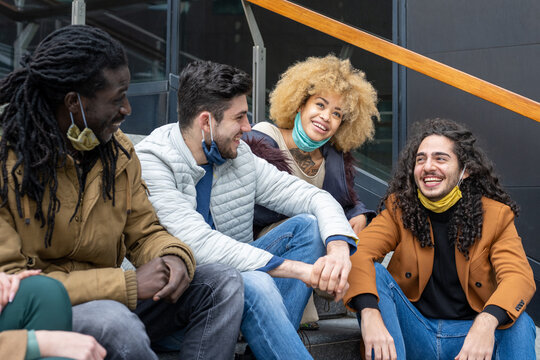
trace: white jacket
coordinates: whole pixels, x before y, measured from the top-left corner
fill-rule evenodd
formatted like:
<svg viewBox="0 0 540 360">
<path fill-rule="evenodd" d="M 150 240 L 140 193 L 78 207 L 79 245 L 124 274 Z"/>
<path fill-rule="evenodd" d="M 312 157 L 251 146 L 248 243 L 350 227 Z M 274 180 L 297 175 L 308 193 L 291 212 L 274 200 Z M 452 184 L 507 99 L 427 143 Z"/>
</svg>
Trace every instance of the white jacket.
<svg viewBox="0 0 540 360">
<path fill-rule="evenodd" d="M 156 129 L 135 147 L 142 166 L 142 176 L 149 188 L 149 198 L 155 209 L 162 225 L 173 235 L 188 244 L 193 250 L 197 263 L 220 263 L 229 265 L 241 271 L 253 270 L 265 266 L 272 257 L 272 254 L 247 244 L 253 240 L 253 227 L 254 205 L 259 204 L 290 217 L 298 214 L 307 213 L 317 217 L 322 241 L 333 235 L 343 235 L 357 239 L 345 216 L 341 207 L 330 194 L 284 172 L 281 172 L 264 160 L 252 154 L 248 145 L 241 141 L 236 159 L 229 159 L 220 166 L 215 166 L 210 201 L 210 209 L 216 230 L 213 230 L 196 210 L 196 184 L 205 175 L 205 170 L 197 164 L 181 135 L 178 123 L 173 123 Z"/>
</svg>

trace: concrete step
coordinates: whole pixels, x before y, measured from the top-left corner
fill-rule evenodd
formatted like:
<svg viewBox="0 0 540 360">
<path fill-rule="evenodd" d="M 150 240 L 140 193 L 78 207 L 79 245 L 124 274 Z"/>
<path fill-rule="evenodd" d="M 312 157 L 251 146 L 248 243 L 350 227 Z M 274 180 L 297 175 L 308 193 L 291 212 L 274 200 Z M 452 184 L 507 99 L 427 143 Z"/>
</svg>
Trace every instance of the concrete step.
<svg viewBox="0 0 540 360">
<path fill-rule="evenodd" d="M 360 345 L 361 333 L 356 318 L 347 316 L 342 318 L 319 320 L 319 330 L 307 331 L 303 331 L 299 334 L 306 347 L 315 360 L 332 359 L 348 360 L 361 359 Z M 175 360 L 179 358 L 177 353 L 159 353 L 159 360 Z M 237 345 L 236 350 L 237 354 L 243 354 L 246 346 L 245 342 L 240 341 Z"/>
</svg>

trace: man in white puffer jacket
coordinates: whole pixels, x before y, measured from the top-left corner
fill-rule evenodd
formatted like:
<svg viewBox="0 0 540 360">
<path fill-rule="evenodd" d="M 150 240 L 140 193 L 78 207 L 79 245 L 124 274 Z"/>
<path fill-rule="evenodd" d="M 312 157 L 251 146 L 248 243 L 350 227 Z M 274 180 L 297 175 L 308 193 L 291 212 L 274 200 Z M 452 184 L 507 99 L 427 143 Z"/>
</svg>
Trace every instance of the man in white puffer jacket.
<svg viewBox="0 0 540 360">
<path fill-rule="evenodd" d="M 199 264 L 220 263 L 232 266 L 243 272 L 245 305 L 241 330 L 256 357 L 262 359 L 311 359 L 296 332 L 305 306 L 313 287 L 335 294 L 336 300 L 341 299 L 348 287 L 347 278 L 351 267 L 349 256 L 356 248 L 356 237 L 340 206 L 330 194 L 275 168 L 264 160 L 253 155 L 247 145 L 240 139 L 243 133 L 251 130 L 247 117 L 248 108 L 246 98 L 251 88 L 251 78 L 244 72 L 228 65 L 199 61 L 188 65 L 180 75 L 178 95 L 179 122 L 159 127 L 135 147 L 142 165 L 142 175 L 148 186 L 151 201 L 163 226 L 172 234 L 188 244 L 192 249 Z M 255 203 L 290 217 L 292 217 L 257 240 L 253 239 L 253 220 Z"/>
</svg>

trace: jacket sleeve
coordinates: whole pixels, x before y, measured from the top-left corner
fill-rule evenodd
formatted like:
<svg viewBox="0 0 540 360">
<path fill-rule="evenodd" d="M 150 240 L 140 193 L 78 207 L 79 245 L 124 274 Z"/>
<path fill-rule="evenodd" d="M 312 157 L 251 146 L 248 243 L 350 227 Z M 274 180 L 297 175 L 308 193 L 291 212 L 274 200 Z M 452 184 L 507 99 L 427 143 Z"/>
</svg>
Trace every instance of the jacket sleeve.
<svg viewBox="0 0 540 360">
<path fill-rule="evenodd" d="M 0 332 L 0 354 L 2 354 L 2 357 L 6 356 L 13 360 L 24 360 L 26 355 L 27 343 L 27 330 L 11 330 Z"/>
<path fill-rule="evenodd" d="M 177 237 L 175 237 L 166 231 L 159 221 L 152 205 L 148 198 L 145 185 L 141 177 L 141 166 L 137 156 L 134 151 L 132 154 L 132 168 L 128 170 L 128 181 L 133 178 L 132 185 L 132 192 L 131 207 L 124 230 L 125 241 L 128 253 L 128 259 L 137 267 L 146 263 L 154 258 L 167 255 L 175 255 L 180 257 L 186 265 L 191 280 L 193 278 L 195 269 L 195 260 L 191 249 Z"/>
<path fill-rule="evenodd" d="M 256 198 L 256 203 L 272 210 L 290 217 L 299 214 L 306 213 L 314 215 L 317 219 L 322 240 L 326 243 L 326 239 L 330 236 L 335 235 L 344 235 L 356 240 L 357 238 L 344 214 L 342 207 L 329 193 L 314 186 L 294 176 L 281 172 L 264 160 L 256 156 L 253 156 L 257 175 Z"/>
<path fill-rule="evenodd" d="M 501 328 L 510 327 L 525 309 L 535 292 L 535 283 L 532 270 L 527 260 L 521 241 L 514 224 L 514 215 L 509 207 L 505 206 L 501 209 L 495 224 L 497 228 L 495 233 L 494 240 L 489 251 L 490 261 L 496 276 L 497 287 L 484 306 L 492 305 L 496 305 L 505 310 L 512 321 Z"/>
<path fill-rule="evenodd" d="M 44 274 L 62 282 L 68 292 L 72 305 L 92 300 L 101 299 L 110 299 L 118 301 L 135 308 L 137 295 L 135 275 L 133 271 L 123 273 L 122 269 L 107 268 L 95 269 L 88 263 L 86 269 L 79 269 L 72 271 L 73 263 L 68 260 L 60 265 L 50 265 Z M 11 273 L 16 273 L 26 269 L 28 260 L 23 253 L 21 246 L 22 241 L 15 229 L 15 223 L 8 206 L 0 208 L 0 271 Z M 128 301 L 131 294 L 132 300 Z M 131 293 L 127 291 L 131 288 Z"/>
<path fill-rule="evenodd" d="M 150 200 L 156 211 L 161 223 L 170 233 L 186 242 L 193 250 L 197 262 L 201 264 L 212 263 L 222 263 L 233 267 L 241 271 L 254 270 L 265 266 L 272 257 L 270 253 L 245 243 L 240 242 L 211 228 L 197 211 L 184 193 L 177 189 L 175 175 L 165 155 L 159 152 L 159 148 L 155 143 L 147 146 L 138 146 L 137 150 L 143 167 L 143 176 L 149 188 Z"/>
<path fill-rule="evenodd" d="M 347 305 L 351 298 L 357 295 L 369 293 L 378 297 L 376 286 L 376 276 L 374 262 L 395 249 L 398 245 L 400 237 L 400 232 L 398 224 L 399 219 L 398 212 L 395 212 L 387 200 L 387 208 L 380 213 L 369 225 L 360 232 L 359 237 L 358 245 L 356 253 L 351 256 L 352 268 L 348 278 L 350 287 L 344 297 L 344 304 Z M 346 306 L 352 311 L 357 311 L 351 307 Z"/>
</svg>

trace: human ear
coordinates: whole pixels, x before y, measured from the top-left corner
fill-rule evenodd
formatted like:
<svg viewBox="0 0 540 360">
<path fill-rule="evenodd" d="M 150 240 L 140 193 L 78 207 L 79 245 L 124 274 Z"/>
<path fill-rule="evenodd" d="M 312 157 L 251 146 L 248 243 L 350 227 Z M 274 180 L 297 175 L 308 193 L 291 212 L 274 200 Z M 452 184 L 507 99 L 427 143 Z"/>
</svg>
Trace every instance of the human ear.
<svg viewBox="0 0 540 360">
<path fill-rule="evenodd" d="M 208 111 L 204 111 L 200 113 L 199 114 L 196 120 L 199 125 L 200 129 L 204 131 L 205 133 L 209 133 L 210 131 L 210 119 L 211 115 Z"/>
<path fill-rule="evenodd" d="M 72 113 L 78 113 L 80 109 L 79 98 L 78 100 L 77 92 L 72 91 L 67 93 L 64 97 L 64 104 L 68 111 Z"/>
</svg>

